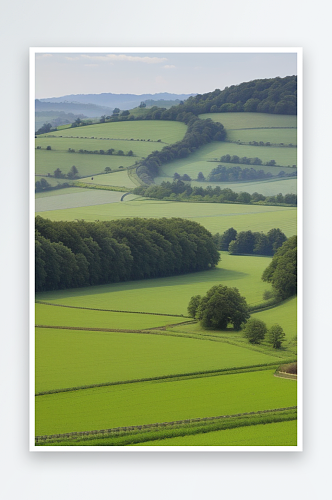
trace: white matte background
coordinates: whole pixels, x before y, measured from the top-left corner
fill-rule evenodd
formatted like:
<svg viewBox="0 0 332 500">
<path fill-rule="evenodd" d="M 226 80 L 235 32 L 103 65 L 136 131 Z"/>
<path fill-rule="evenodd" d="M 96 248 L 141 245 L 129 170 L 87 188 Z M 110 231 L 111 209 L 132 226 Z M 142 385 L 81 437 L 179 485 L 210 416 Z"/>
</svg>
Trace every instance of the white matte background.
<svg viewBox="0 0 332 500">
<path fill-rule="evenodd" d="M 330 394 L 331 327 L 330 322 L 331 272 L 330 257 L 332 245 L 330 227 L 331 173 L 330 157 L 331 137 L 331 66 L 330 62 L 331 32 L 328 4 L 320 0 L 306 4 L 302 1 L 280 0 L 276 2 L 237 0 L 228 3 L 210 0 L 195 3 L 191 1 L 123 0 L 70 1 L 13 0 L 11 4 L 3 3 L 0 22 L 1 52 L 1 118 L 0 127 L 1 149 L 1 265 L 1 338 L 0 361 L 1 398 L 0 415 L 0 496 L 6 500 L 101 499 L 194 499 L 229 498 L 237 500 L 292 498 L 307 494 L 328 497 L 329 486 L 331 433 L 329 424 Z M 300 453 L 70 453 L 28 453 L 28 126 L 28 58 L 30 46 L 114 46 L 146 46 L 303 47 L 304 51 L 304 222 L 304 354 L 305 368 L 304 387 L 304 451 Z"/>
</svg>

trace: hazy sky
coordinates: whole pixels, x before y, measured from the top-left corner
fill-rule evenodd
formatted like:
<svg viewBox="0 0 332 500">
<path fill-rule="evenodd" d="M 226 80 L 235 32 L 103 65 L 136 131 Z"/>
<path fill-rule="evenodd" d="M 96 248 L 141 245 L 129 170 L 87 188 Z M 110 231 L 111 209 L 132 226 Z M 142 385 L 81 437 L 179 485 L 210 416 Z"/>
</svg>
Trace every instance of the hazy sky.
<svg viewBox="0 0 332 500">
<path fill-rule="evenodd" d="M 227 86 L 261 78 L 283 77 L 297 74 L 297 53 L 133 53 L 94 53 L 44 53 L 36 54 L 36 98 L 58 97 L 69 94 L 129 93 L 138 94 L 166 92 L 173 93 L 204 93 L 212 91 L 217 88 L 222 90 Z"/>
</svg>

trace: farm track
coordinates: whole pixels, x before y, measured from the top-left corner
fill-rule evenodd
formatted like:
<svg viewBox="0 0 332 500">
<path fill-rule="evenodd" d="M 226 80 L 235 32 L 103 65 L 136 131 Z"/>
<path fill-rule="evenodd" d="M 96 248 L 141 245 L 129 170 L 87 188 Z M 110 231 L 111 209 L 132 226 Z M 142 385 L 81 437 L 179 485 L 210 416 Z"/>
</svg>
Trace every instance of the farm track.
<svg viewBox="0 0 332 500">
<path fill-rule="evenodd" d="M 226 375 L 231 375 L 256 371 L 263 371 L 270 370 L 274 368 L 278 369 L 279 363 L 272 362 L 264 365 L 251 365 L 244 367 L 225 368 L 223 369 L 201 371 L 182 374 L 177 374 L 163 375 L 155 377 L 149 377 L 145 378 L 110 382 L 106 382 L 95 384 L 74 387 L 57 389 L 52 389 L 48 391 L 42 391 L 35 394 L 36 397 L 67 392 L 72 392 L 77 391 L 97 388 L 132 384 L 146 382 L 157 382 L 161 381 L 163 382 L 172 381 L 187 380 L 195 378 L 199 378 Z"/>
<path fill-rule="evenodd" d="M 234 419 L 244 417 L 274 413 L 279 413 L 291 410 L 296 410 L 298 406 L 293 406 L 289 407 L 279 408 L 276 409 L 262 410 L 254 412 L 247 412 L 229 415 L 222 415 L 211 417 L 205 417 L 166 422 L 161 422 L 150 424 L 130 426 L 88 431 L 59 434 L 36 436 L 35 439 L 36 444 L 39 443 L 53 440 L 64 439 L 75 439 L 99 434 L 100 436 L 115 435 L 121 433 L 128 434 L 139 431 L 149 430 L 159 428 L 165 428 L 179 426 L 185 426 L 189 424 L 196 424 L 226 419 Z"/>
</svg>

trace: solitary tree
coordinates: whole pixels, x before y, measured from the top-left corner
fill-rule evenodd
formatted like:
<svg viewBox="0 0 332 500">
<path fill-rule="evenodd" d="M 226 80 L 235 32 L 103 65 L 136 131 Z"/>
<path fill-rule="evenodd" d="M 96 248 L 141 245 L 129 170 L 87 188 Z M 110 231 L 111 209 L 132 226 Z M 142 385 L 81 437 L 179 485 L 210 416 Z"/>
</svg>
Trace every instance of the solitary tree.
<svg viewBox="0 0 332 500">
<path fill-rule="evenodd" d="M 266 325 L 263 321 L 256 319 L 250 319 L 247 323 L 244 330 L 244 335 L 248 340 L 250 343 L 255 344 L 260 344 L 261 342 L 264 338 L 267 331 L 267 329 Z"/>
<path fill-rule="evenodd" d="M 110 173 L 111 172 L 111 168 L 107 166 L 105 169 L 105 173 Z"/>
<path fill-rule="evenodd" d="M 270 344 L 272 344 L 273 348 L 277 349 L 281 347 L 282 342 L 284 341 L 285 335 L 285 334 L 281 326 L 277 324 L 274 324 L 268 331 L 267 335 L 267 339 Z"/>
<path fill-rule="evenodd" d="M 249 318 L 248 307 L 245 298 L 241 296 L 237 288 L 232 288 L 222 285 L 216 285 L 210 289 L 204 297 L 200 301 L 196 315 L 200 321 L 202 326 L 206 328 L 226 329 L 229 323 L 232 324 L 235 330 L 240 330 L 242 324 L 246 322 Z"/>
</svg>

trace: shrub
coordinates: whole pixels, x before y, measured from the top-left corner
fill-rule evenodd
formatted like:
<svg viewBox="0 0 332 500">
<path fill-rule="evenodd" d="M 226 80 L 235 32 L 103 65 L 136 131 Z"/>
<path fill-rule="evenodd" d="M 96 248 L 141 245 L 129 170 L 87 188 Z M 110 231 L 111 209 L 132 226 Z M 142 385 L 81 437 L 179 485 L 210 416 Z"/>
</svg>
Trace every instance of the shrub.
<svg viewBox="0 0 332 500">
<path fill-rule="evenodd" d="M 270 344 L 272 344 L 273 348 L 278 349 L 280 348 L 283 341 L 284 341 L 285 335 L 285 334 L 281 326 L 277 324 L 275 324 L 268 330 L 267 339 Z"/>
<path fill-rule="evenodd" d="M 244 330 L 244 335 L 248 340 L 250 343 L 255 344 L 260 344 L 264 338 L 267 331 L 267 329 L 266 325 L 263 321 L 256 319 L 250 319 L 247 323 Z"/>
</svg>

